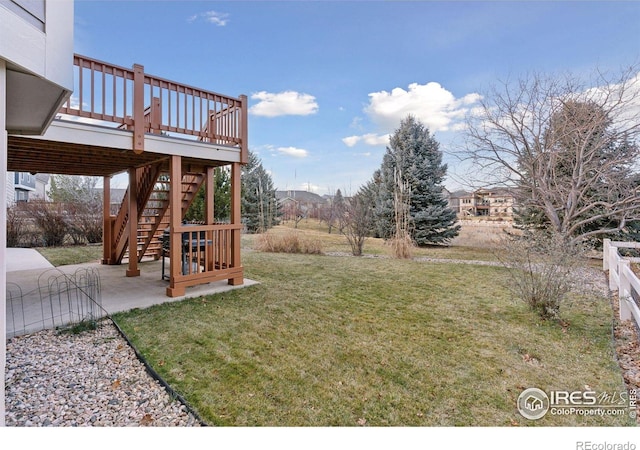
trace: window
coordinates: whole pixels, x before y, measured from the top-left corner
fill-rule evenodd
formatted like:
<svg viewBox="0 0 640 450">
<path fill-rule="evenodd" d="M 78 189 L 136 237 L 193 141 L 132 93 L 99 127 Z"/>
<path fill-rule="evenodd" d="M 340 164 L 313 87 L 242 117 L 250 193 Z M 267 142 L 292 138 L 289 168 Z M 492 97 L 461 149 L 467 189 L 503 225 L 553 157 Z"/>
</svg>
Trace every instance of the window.
<svg viewBox="0 0 640 450">
<path fill-rule="evenodd" d="M 28 196 L 28 191 L 20 190 L 16 190 L 15 193 L 15 201 L 18 202 L 27 202 L 29 197 Z"/>
</svg>

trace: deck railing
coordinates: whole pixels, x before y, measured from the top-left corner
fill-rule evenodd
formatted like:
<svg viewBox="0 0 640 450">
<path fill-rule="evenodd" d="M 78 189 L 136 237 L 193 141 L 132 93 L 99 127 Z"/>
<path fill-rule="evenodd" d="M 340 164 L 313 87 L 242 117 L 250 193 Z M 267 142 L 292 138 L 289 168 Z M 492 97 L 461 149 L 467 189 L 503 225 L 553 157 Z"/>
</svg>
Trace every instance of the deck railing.
<svg viewBox="0 0 640 450">
<path fill-rule="evenodd" d="M 226 224 L 198 225 L 184 225 L 175 231 L 182 235 L 181 257 L 172 260 L 182 260 L 181 274 L 176 277 L 176 283 L 188 282 L 200 279 L 219 280 L 232 278 L 242 271 L 239 261 L 238 254 L 234 255 L 233 243 L 240 240 L 241 224 Z"/>
<path fill-rule="evenodd" d="M 74 55 L 74 93 L 60 110 L 61 114 L 79 117 L 107 125 L 133 130 L 133 149 L 137 152 L 144 151 L 144 133 L 173 133 L 179 136 L 217 144 L 239 148 L 241 152 L 241 163 L 246 162 L 248 149 L 247 108 L 247 97 L 243 95 L 236 98 L 197 88 L 144 73 L 143 66 L 136 64 L 130 69 L 79 55 Z"/>
<path fill-rule="evenodd" d="M 640 262 L 640 258 L 634 258 L 622 257 L 619 253 L 618 248 L 631 248 L 640 249 L 640 242 L 620 242 L 604 239 L 603 252 L 603 270 L 608 271 L 609 277 L 609 288 L 614 291 L 618 290 L 619 302 L 619 315 L 621 321 L 632 320 L 636 323 L 636 327 L 640 327 L 640 281 L 631 268 L 631 264 Z"/>
</svg>

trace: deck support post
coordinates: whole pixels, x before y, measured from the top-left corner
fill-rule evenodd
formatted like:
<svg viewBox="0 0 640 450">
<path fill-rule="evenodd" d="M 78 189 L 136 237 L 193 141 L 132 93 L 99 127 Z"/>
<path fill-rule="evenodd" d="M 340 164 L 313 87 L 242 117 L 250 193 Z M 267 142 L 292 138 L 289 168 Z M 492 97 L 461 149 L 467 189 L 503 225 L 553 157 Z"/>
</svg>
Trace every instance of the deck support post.
<svg viewBox="0 0 640 450">
<path fill-rule="evenodd" d="M 214 211 L 215 205 L 214 201 L 215 189 L 215 168 L 211 166 L 206 167 L 205 190 L 205 223 L 212 226 L 215 222 L 215 215 Z M 207 270 L 211 272 L 214 268 L 214 251 L 213 246 L 206 246 L 207 256 L 206 260 L 209 262 Z M 215 243 L 215 239 L 212 232 L 205 238 Z"/>
<path fill-rule="evenodd" d="M 215 168 L 211 166 L 206 168 L 205 189 L 206 189 L 205 198 L 205 218 L 206 224 L 210 225 L 214 224 L 215 219 L 214 216 L 215 173 Z"/>
<path fill-rule="evenodd" d="M 110 186 L 111 176 L 104 176 L 103 179 L 103 249 L 103 258 L 101 262 L 103 265 L 107 265 L 111 264 L 111 259 L 114 252 L 112 248 L 113 242 L 113 228 L 111 224 L 110 203 L 111 203 L 110 196 Z"/>
<path fill-rule="evenodd" d="M 241 268 L 241 227 L 241 163 L 233 163 L 231 169 L 231 223 L 238 226 L 232 230 L 231 239 L 231 267 L 236 268 Z M 244 283 L 242 272 L 240 276 L 228 279 L 228 284 L 233 285 L 240 285 Z"/>
<path fill-rule="evenodd" d="M 182 178 L 182 165 L 181 156 L 173 155 L 170 158 L 170 227 L 170 284 L 166 291 L 167 296 L 172 297 L 183 296 L 186 292 L 185 286 L 176 282 L 181 275 L 182 267 L 182 232 L 181 228 L 182 212 L 181 184 Z"/>
<path fill-rule="evenodd" d="M 129 196 L 128 200 L 129 214 L 128 227 L 129 225 L 129 241 L 128 239 L 129 252 L 128 269 L 126 272 L 126 277 L 133 277 L 141 275 L 138 266 L 138 247 L 137 243 L 138 227 L 138 198 L 138 180 L 136 168 L 129 168 Z"/>
</svg>

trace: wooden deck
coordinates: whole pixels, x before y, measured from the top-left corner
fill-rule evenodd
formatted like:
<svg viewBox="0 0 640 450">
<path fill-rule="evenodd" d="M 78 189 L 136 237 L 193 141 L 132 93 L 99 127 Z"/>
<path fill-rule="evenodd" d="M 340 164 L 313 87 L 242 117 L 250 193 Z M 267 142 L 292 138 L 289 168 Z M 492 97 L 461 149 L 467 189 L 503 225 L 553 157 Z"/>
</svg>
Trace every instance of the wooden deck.
<svg viewBox="0 0 640 450">
<path fill-rule="evenodd" d="M 8 171 L 93 176 L 102 176 L 104 181 L 105 205 L 110 205 L 109 189 L 111 177 L 122 172 L 129 173 L 129 189 L 117 216 L 109 215 L 109 208 L 105 206 L 103 240 L 105 264 L 120 264 L 125 245 L 130 256 L 127 276 L 139 276 L 138 263 L 147 251 L 150 239 L 157 239 L 167 225 L 170 231 L 170 246 L 171 270 L 167 296 L 182 296 L 186 287 L 225 279 L 234 286 L 243 282 L 243 270 L 240 258 L 240 171 L 248 156 L 247 96 L 234 98 L 145 74 L 143 66 L 135 65 L 129 69 L 77 55 L 74 59 L 75 85 L 74 93 L 43 136 L 8 135 Z M 217 224 L 213 217 L 213 167 L 230 166 L 232 199 L 231 224 Z M 184 228 L 182 220 L 190 202 L 201 187 L 207 191 L 206 221 L 196 228 Z M 157 184 L 170 185 L 166 204 L 156 219 L 143 218 L 143 212 L 152 208 L 148 205 Z M 186 231 L 198 231 L 194 236 L 204 241 L 204 247 L 185 241 Z M 184 178 L 197 179 L 199 183 L 185 183 Z M 183 269 L 185 258 L 192 262 Z"/>
</svg>

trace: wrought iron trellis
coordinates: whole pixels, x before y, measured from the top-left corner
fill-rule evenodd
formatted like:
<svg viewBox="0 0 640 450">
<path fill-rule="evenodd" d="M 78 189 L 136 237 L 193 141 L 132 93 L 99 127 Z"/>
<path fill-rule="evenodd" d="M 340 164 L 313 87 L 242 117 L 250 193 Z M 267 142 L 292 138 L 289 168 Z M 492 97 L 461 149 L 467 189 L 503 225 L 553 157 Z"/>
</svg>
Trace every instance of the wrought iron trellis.
<svg viewBox="0 0 640 450">
<path fill-rule="evenodd" d="M 38 278 L 38 288 L 25 293 L 19 285 L 7 282 L 7 337 L 23 335 L 46 329 L 69 327 L 85 322 L 96 321 L 108 314 L 102 307 L 100 272 L 93 268 L 82 268 L 71 274 L 67 274 L 57 269 L 51 269 L 41 274 Z"/>
</svg>

